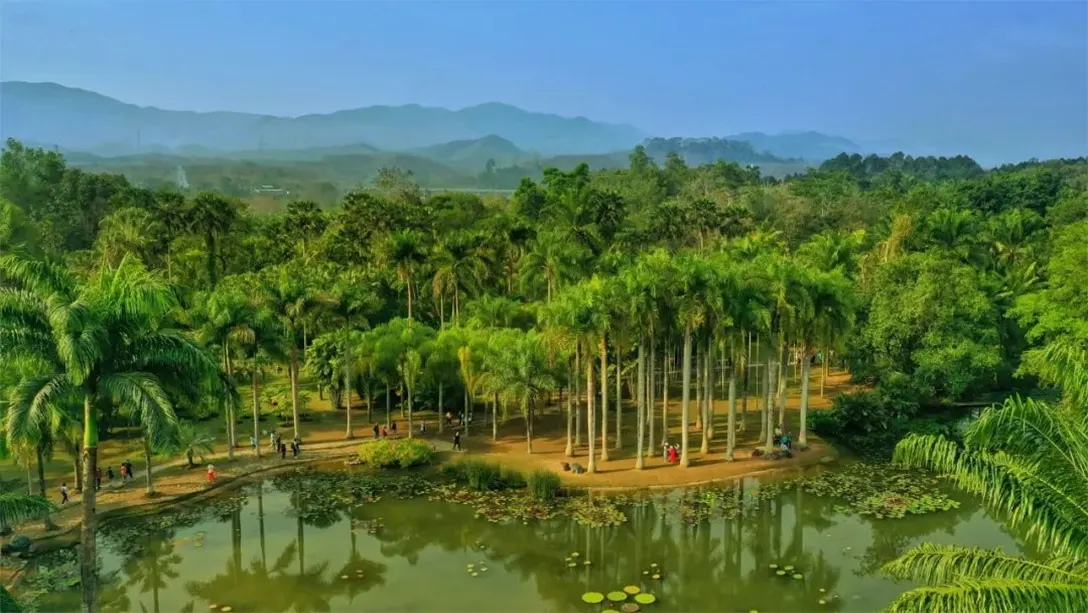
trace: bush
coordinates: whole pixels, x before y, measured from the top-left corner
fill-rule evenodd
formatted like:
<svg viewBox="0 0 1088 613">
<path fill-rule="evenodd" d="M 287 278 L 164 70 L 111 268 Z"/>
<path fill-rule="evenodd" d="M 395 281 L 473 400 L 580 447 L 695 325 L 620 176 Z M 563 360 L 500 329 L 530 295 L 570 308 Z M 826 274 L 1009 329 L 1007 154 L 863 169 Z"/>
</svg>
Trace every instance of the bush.
<svg viewBox="0 0 1088 613">
<path fill-rule="evenodd" d="M 376 468 L 408 468 L 430 464 L 435 454 L 433 447 L 429 444 L 423 441 L 408 439 L 399 439 L 397 440 L 383 440 L 366 443 L 360 446 L 358 454 L 360 461 L 369 466 Z"/>
<path fill-rule="evenodd" d="M 546 470 L 538 470 L 531 472 L 526 480 L 527 487 L 530 495 L 533 499 L 545 501 L 554 499 L 560 491 L 561 483 L 559 476 L 553 472 Z"/>
<path fill-rule="evenodd" d="M 498 464 L 476 459 L 456 461 L 442 467 L 442 473 L 465 485 L 470 489 L 477 491 L 494 491 L 508 489 L 518 489 L 526 487 L 526 480 L 519 472 L 505 468 Z"/>
</svg>

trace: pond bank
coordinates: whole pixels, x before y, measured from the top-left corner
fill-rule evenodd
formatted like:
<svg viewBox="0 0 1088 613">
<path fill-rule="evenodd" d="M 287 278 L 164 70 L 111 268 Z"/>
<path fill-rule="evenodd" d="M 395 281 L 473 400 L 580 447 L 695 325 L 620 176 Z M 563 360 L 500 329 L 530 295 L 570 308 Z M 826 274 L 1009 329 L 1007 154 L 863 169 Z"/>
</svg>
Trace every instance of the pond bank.
<svg viewBox="0 0 1088 613">
<path fill-rule="evenodd" d="M 526 471 L 543 468 L 558 473 L 567 488 L 598 492 L 615 492 L 697 486 L 808 467 L 837 458 L 835 450 L 822 441 L 813 438 L 811 448 L 788 460 L 772 460 L 750 457 L 747 451 L 738 450 L 738 458 L 734 463 L 694 453 L 692 467 L 685 469 L 666 465 L 656 466 L 652 463 L 660 458 L 647 459 L 647 470 L 637 471 L 630 466 L 621 469 L 618 461 L 602 464 L 603 468 L 595 475 L 576 475 L 561 472 L 557 462 L 549 465 L 548 459 L 536 454 L 497 453 L 491 448 L 465 454 L 453 452 L 449 442 L 429 439 L 440 450 L 439 464 L 452 458 L 472 457 L 498 463 L 513 469 Z M 289 469 L 342 460 L 356 455 L 358 447 L 372 439 L 357 439 L 310 445 L 304 449 L 304 457 L 282 460 L 277 456 L 265 454 L 259 459 L 251 456 L 249 450 L 238 450 L 232 463 L 220 455 L 206 458 L 216 463 L 217 479 L 212 485 L 207 483 L 203 465 L 155 481 L 157 496 L 149 498 L 144 493 L 144 482 L 138 478 L 122 487 L 104 485 L 98 496 L 99 522 L 106 522 L 117 518 L 152 514 L 213 497 L 256 480 L 266 478 Z M 26 522 L 0 544 L 20 535 L 31 539 L 31 553 L 38 554 L 78 544 L 82 511 L 79 495 L 74 495 L 70 503 L 51 517 L 60 529 L 45 533 L 39 519 Z M 176 464 L 157 466 L 152 473 L 178 468 Z M 0 584 L 9 578 L 0 576 Z"/>
</svg>

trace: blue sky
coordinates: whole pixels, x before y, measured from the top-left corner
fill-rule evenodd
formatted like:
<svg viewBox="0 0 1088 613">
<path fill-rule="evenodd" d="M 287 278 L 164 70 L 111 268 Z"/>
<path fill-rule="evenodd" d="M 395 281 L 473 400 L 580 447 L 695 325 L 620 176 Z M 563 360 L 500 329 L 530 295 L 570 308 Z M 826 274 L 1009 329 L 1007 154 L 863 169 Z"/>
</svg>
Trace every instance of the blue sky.
<svg viewBox="0 0 1088 613">
<path fill-rule="evenodd" d="M 379 104 L 415 103 L 455 108 L 497 100 L 529 109 L 632 124 L 659 136 L 723 135 L 743 131 L 815 130 L 865 141 L 898 140 L 918 150 L 937 148 L 1016 157 L 1088 154 L 1088 3 L 1078 2 L 690 2 L 285 2 L 7 0 L 0 5 L 0 79 L 52 82 L 89 89 L 132 103 L 187 110 L 231 110 L 293 115 Z"/>
</svg>

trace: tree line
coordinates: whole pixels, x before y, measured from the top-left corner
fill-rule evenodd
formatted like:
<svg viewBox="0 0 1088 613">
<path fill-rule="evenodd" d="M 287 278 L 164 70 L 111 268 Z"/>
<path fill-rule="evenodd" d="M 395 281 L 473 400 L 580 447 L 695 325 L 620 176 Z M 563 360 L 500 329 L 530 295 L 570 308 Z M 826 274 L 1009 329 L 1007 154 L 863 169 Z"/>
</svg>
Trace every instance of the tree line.
<svg viewBox="0 0 1088 613">
<path fill-rule="evenodd" d="M 122 177 L 73 170 L 55 153 L 10 143 L 0 162 L 0 347 L 6 448 L 40 459 L 54 444 L 67 447 L 88 484 L 95 474 L 98 442 L 116 425 L 135 424 L 144 435 L 149 490 L 152 451 L 197 445 L 191 423 L 210 414 L 224 418 L 233 455 L 247 403 L 255 439 L 269 402 L 270 370 L 286 369 L 287 388 L 280 397 L 295 435 L 305 435 L 304 377 L 345 408 L 345 437 L 354 437 L 352 397 L 387 420 L 395 406 L 410 422 L 419 408 L 483 414 L 492 431 L 509 415 L 523 418 L 527 450 L 532 451 L 534 419 L 556 402 L 566 414 L 568 456 L 585 448 L 589 472 L 616 447 L 634 447 L 637 468 L 677 424 L 681 428 L 681 466 L 690 463 L 689 428 L 703 429 L 702 453 L 718 429 L 732 457 L 737 431 L 746 426 L 752 373 L 761 378 L 760 438 L 769 449 L 774 428 L 786 426 L 787 366 L 799 367 L 798 444 L 804 447 L 811 422 L 891 448 L 895 443 L 872 433 L 895 432 L 920 413 L 996 390 L 1058 385 L 1069 372 L 1058 357 L 1088 344 L 1084 245 L 1088 243 L 1088 165 L 1082 160 L 1034 164 L 963 176 L 961 159 L 938 161 L 944 169 L 918 177 L 902 162 L 866 163 L 866 170 L 826 168 L 771 182 L 754 169 L 723 161 L 692 167 L 674 154 L 660 165 L 638 148 L 622 170 L 544 169 L 540 182 L 524 178 L 511 197 L 485 200 L 469 193 L 427 193 L 405 171 L 383 170 L 374 188 L 349 192 L 334 209 L 294 200 L 282 214 L 255 215 L 239 200 L 209 191 L 193 195 L 134 187 Z M 870 390 L 836 399 L 835 411 L 808 416 L 809 368 L 816 353 L 842 361 Z M 94 487 L 83 488 L 84 608 L 94 609 Z M 711 407 L 719 389 L 729 401 L 724 425 Z M 680 415 L 669 414 L 668 393 L 680 383 Z M 623 440 L 623 417 L 636 419 L 635 441 Z"/>
</svg>

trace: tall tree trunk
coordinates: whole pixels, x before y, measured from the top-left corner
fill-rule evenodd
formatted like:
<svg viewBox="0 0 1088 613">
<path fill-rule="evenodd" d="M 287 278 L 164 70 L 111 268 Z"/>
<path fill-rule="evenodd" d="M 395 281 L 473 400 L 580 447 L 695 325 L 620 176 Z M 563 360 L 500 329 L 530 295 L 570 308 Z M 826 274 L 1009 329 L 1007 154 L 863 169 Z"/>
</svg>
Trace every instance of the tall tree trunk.
<svg viewBox="0 0 1088 613">
<path fill-rule="evenodd" d="M 226 411 L 228 418 L 228 460 L 233 460 L 234 450 L 237 444 L 236 431 L 236 422 L 233 404 L 226 403 Z M 230 353 L 230 347 L 228 343 L 225 347 L 226 374 L 233 382 L 233 363 Z"/>
<path fill-rule="evenodd" d="M 740 431 L 746 431 L 747 427 L 747 414 L 748 398 L 750 391 L 749 383 L 750 383 L 751 360 L 752 356 L 752 335 L 750 331 L 746 335 L 746 345 L 747 353 L 744 362 L 744 368 L 742 388 Z"/>
<path fill-rule="evenodd" d="M 705 419 L 706 437 L 708 441 L 713 440 L 715 432 L 714 405 L 714 390 L 715 386 L 714 371 L 714 344 L 708 340 L 707 348 L 706 369 L 707 374 L 705 395 L 706 403 L 706 415 Z"/>
<path fill-rule="evenodd" d="M 780 369 L 777 391 L 778 417 L 778 424 L 784 433 L 786 429 L 786 411 L 788 384 L 789 366 L 788 362 L 789 358 L 789 348 L 783 339 L 781 342 L 780 361 L 779 365 Z"/>
<path fill-rule="evenodd" d="M 602 334 L 599 341 L 601 393 L 601 461 L 606 463 L 609 459 L 608 454 L 608 417 L 607 413 L 608 407 L 608 387 L 607 364 L 607 353 L 606 336 Z"/>
<path fill-rule="evenodd" d="M 654 394 L 655 386 L 655 373 L 656 369 L 655 354 L 656 339 L 650 334 L 648 362 L 647 365 L 647 374 L 646 405 L 645 409 L 648 429 L 648 436 L 646 442 L 646 453 L 652 457 L 655 438 L 654 418 L 655 398 Z"/>
<path fill-rule="evenodd" d="M 829 361 L 830 351 L 826 346 L 822 351 L 821 368 L 820 397 L 823 398 L 825 394 L 825 388 L 826 382 L 829 372 Z"/>
<path fill-rule="evenodd" d="M 759 438 L 760 442 L 768 436 L 768 426 L 772 421 L 768 414 L 773 413 L 772 400 L 772 387 L 774 364 L 773 353 L 774 353 L 773 347 L 767 354 L 763 375 L 763 387 L 761 397 L 761 422 Z"/>
<path fill-rule="evenodd" d="M 413 388 L 406 385 L 407 399 L 407 418 L 408 438 L 413 438 Z"/>
<path fill-rule="evenodd" d="M 81 492 L 83 488 L 82 459 L 81 451 L 78 445 L 73 445 L 72 453 L 74 468 L 74 476 L 75 492 Z"/>
<path fill-rule="evenodd" d="M 573 457 L 574 452 L 573 445 L 574 441 L 573 436 L 573 431 L 576 393 L 571 394 L 569 390 L 566 396 L 566 408 L 567 412 L 565 457 Z M 578 373 L 576 369 L 572 369 L 569 378 L 570 382 L 573 383 L 578 379 Z M 568 362 L 568 369 L 571 369 L 572 364 Z"/>
<path fill-rule="evenodd" d="M 84 400 L 84 432 L 83 451 L 84 481 L 87 485 L 82 495 L 81 551 L 80 571 L 83 613 L 92 613 L 96 608 L 97 575 L 96 532 L 97 525 L 96 516 L 96 497 L 95 478 L 97 470 L 98 423 L 93 394 L 88 393 Z"/>
<path fill-rule="evenodd" d="M 300 437 L 299 416 L 299 372 L 298 349 L 292 342 L 290 357 L 289 371 L 292 397 L 293 427 L 295 437 Z"/>
<path fill-rule="evenodd" d="M 810 373 L 810 361 L 807 354 L 808 350 L 806 346 L 802 346 L 801 385 L 801 392 L 798 443 L 798 448 L 802 450 L 807 448 L 807 415 L 809 403 Z"/>
<path fill-rule="evenodd" d="M 439 433 L 442 433 L 444 429 L 444 384 L 438 384 L 438 408 L 437 412 L 438 422 L 438 429 Z"/>
<path fill-rule="evenodd" d="M 595 400 L 594 377 L 594 361 L 590 350 L 591 345 L 587 342 L 586 363 L 586 382 L 587 422 L 588 450 L 587 473 L 596 473 L 596 464 L 597 460 L 595 454 L 596 441 L 595 440 L 595 417 L 594 404 Z"/>
<path fill-rule="evenodd" d="M 582 414 L 581 391 L 580 377 L 581 369 L 581 343 L 576 343 L 575 362 L 574 392 L 575 400 L 575 426 L 574 445 L 579 448 L 582 444 Z"/>
<path fill-rule="evenodd" d="M 260 449 L 262 445 L 262 438 L 259 425 L 260 415 L 259 390 L 259 373 L 255 363 L 252 370 L 251 379 L 252 399 L 253 403 L 252 407 L 253 429 L 253 435 L 255 443 L 254 450 L 257 458 L 260 458 Z"/>
<path fill-rule="evenodd" d="M 705 410 L 703 392 L 703 377 L 704 373 L 703 364 L 703 352 L 697 340 L 693 340 L 693 354 L 695 387 L 695 408 L 696 406 L 695 426 L 701 433 L 705 434 L 704 423 L 703 419 Z"/>
<path fill-rule="evenodd" d="M 615 449 L 622 449 L 622 407 L 621 403 L 622 399 L 621 376 L 622 364 L 622 350 L 617 346 L 616 351 L 615 395 L 616 430 L 615 439 Z"/>
<path fill-rule="evenodd" d="M 692 349 L 692 332 L 691 325 L 687 324 L 684 331 L 682 373 L 682 399 L 681 408 L 682 412 L 681 451 L 680 466 L 685 467 L 690 466 L 689 449 L 690 397 Z"/>
<path fill-rule="evenodd" d="M 45 477 L 44 460 L 44 445 L 41 440 L 35 446 L 36 452 L 39 495 L 43 498 L 48 500 L 48 495 Z M 52 520 L 48 511 L 42 517 L 43 521 L 43 525 L 46 531 L 52 531 L 58 528 Z"/>
<path fill-rule="evenodd" d="M 386 401 L 386 414 L 385 427 L 388 428 L 391 423 L 391 391 L 390 386 L 386 383 L 386 391 L 385 395 Z"/>
<path fill-rule="evenodd" d="M 765 433 L 765 451 L 770 454 L 773 450 L 773 441 L 775 402 L 774 390 L 776 389 L 779 367 L 776 360 L 778 351 L 776 347 L 772 346 L 768 358 L 767 367 L 768 371 L 767 376 L 766 404 L 767 408 L 765 412 L 765 425 L 763 429 Z"/>
<path fill-rule="evenodd" d="M 533 420 L 532 407 L 527 398 L 522 400 L 522 410 L 525 417 L 527 444 L 527 452 L 531 455 L 533 451 L 532 448 Z"/>
<path fill-rule="evenodd" d="M 638 379 L 636 393 L 637 436 L 636 449 L 636 470 L 643 470 L 645 465 L 644 454 L 644 444 L 646 409 L 645 405 L 646 393 L 645 344 L 645 340 L 640 337 L 638 346 L 637 365 L 637 375 Z M 641 543 L 641 534 L 638 539 Z"/>
<path fill-rule="evenodd" d="M 145 464 L 145 469 L 146 495 L 151 496 L 155 495 L 153 480 L 152 461 L 152 450 L 149 433 L 145 431 L 143 439 L 143 448 Z"/>
<path fill-rule="evenodd" d="M 498 426 L 499 421 L 497 415 L 500 399 L 499 401 L 499 396 L 496 392 L 492 404 L 491 422 L 492 430 L 492 440 L 497 442 Z"/>
<path fill-rule="evenodd" d="M 737 384 L 736 369 L 737 371 L 736 349 L 732 342 L 730 344 L 730 358 L 727 365 L 728 371 L 728 388 L 727 447 L 726 460 L 733 461 L 735 457 L 736 434 Z"/>
<path fill-rule="evenodd" d="M 351 397 L 353 386 L 352 387 L 351 370 L 350 366 L 351 364 L 350 339 L 345 350 L 344 378 L 346 413 L 345 411 L 346 421 L 346 429 L 345 438 L 348 440 L 354 439 L 354 435 L 352 423 L 352 410 Z"/>
<path fill-rule="evenodd" d="M 669 372 L 670 348 L 667 340 L 662 358 L 662 393 L 663 401 L 661 415 L 662 432 L 661 435 L 661 446 L 664 446 L 668 441 L 668 418 Z"/>
</svg>

